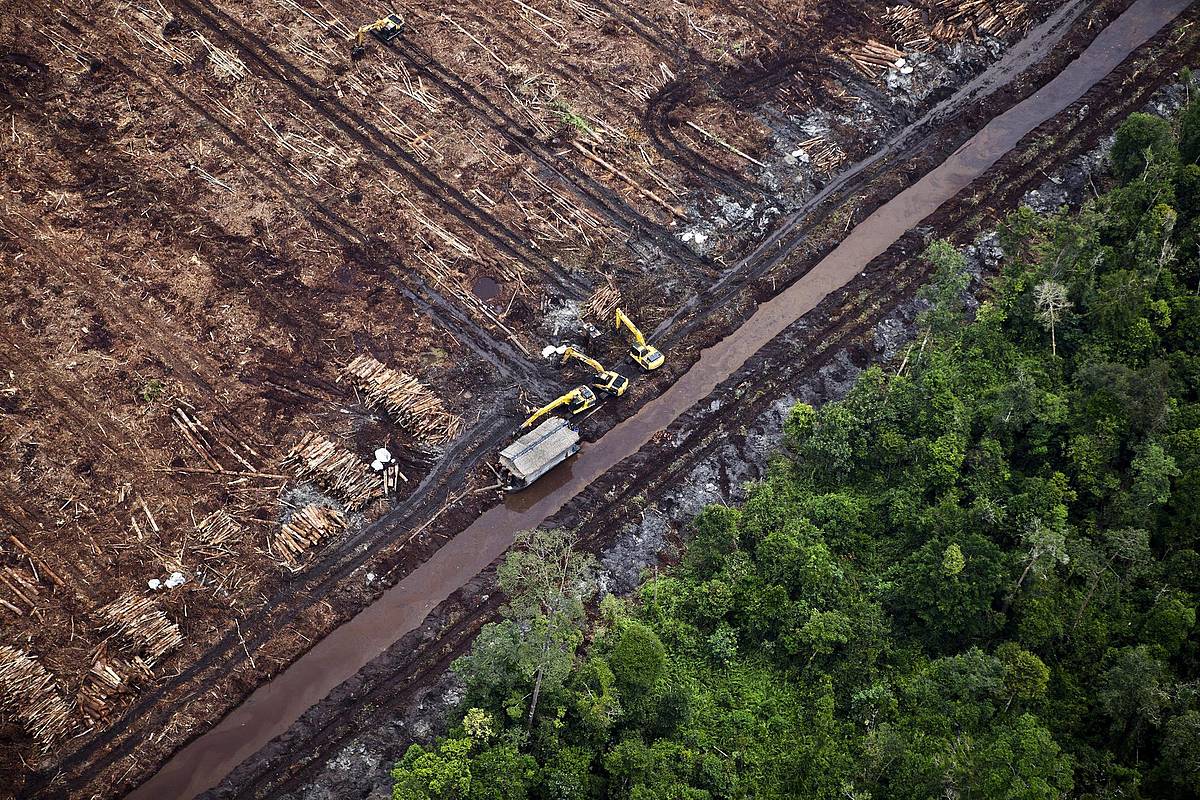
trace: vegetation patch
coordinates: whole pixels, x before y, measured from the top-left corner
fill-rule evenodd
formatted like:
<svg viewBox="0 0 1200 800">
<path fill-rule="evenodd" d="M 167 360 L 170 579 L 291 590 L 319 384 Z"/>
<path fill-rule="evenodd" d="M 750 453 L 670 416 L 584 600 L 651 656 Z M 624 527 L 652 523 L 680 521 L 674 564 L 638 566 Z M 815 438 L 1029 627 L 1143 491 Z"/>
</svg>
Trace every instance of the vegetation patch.
<svg viewBox="0 0 1200 800">
<path fill-rule="evenodd" d="M 925 254 L 939 269 L 917 344 L 898 372 L 869 369 L 844 401 L 816 409 L 800 404 L 787 422 L 785 449 L 742 508 L 711 507 L 696 518 L 687 552 L 677 569 L 644 585 L 633 603 L 606 597 L 587 638 L 578 628 L 591 587 L 590 566 L 564 532 L 532 532 L 510 558 L 501 579 L 513 600 L 504 621 L 487 629 L 457 667 L 469 690 L 451 733 L 432 747 L 413 746 L 395 770 L 395 798 L 910 798 L 1193 797 L 1200 782 L 1200 698 L 1197 693 L 1196 592 L 1200 569 L 1195 537 L 1200 515 L 1200 184 L 1195 163 L 1200 107 L 1194 102 L 1174 131 L 1135 115 L 1119 130 L 1112 165 L 1120 183 L 1076 214 L 1045 216 L 1018 210 L 1001 229 L 1005 265 L 973 320 L 962 305 L 963 263 L 950 246 L 937 243 Z"/>
</svg>

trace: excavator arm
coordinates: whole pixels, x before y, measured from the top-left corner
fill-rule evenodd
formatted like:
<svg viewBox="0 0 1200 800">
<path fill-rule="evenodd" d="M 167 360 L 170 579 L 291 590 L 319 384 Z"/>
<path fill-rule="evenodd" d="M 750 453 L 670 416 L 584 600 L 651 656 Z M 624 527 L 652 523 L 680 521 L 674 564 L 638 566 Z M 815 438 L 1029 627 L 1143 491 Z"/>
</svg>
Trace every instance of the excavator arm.
<svg viewBox="0 0 1200 800">
<path fill-rule="evenodd" d="M 604 365 L 572 346 L 567 346 L 561 356 L 561 364 L 565 365 L 573 359 L 587 366 L 594 374 L 597 380 L 591 385 L 611 395 L 619 397 L 625 393 L 629 383 L 626 377 L 612 370 L 605 369 Z"/>
<path fill-rule="evenodd" d="M 564 365 L 573 359 L 582 363 L 591 369 L 595 374 L 600 375 L 606 371 L 603 365 L 599 362 L 583 353 L 572 346 L 568 346 L 562 355 L 562 359 L 561 363 Z"/>
<path fill-rule="evenodd" d="M 621 309 L 616 308 L 614 326 L 618 331 L 624 328 L 632 340 L 629 352 L 634 361 L 646 371 L 652 371 L 662 366 L 665 361 L 663 354 L 655 347 L 647 343 L 641 331 Z"/>
<path fill-rule="evenodd" d="M 644 336 L 640 330 L 622 310 L 618 307 L 615 311 L 615 328 L 619 331 L 623 326 L 636 343 L 643 346 L 646 344 Z"/>
<path fill-rule="evenodd" d="M 572 414 L 578 414 L 596 404 L 597 400 L 595 393 L 587 386 L 579 386 L 533 412 L 521 425 L 521 429 L 528 429 L 541 418 L 564 405 L 568 405 Z"/>
<path fill-rule="evenodd" d="M 370 34 L 385 44 L 389 43 L 399 36 L 403 28 L 403 18 L 396 14 L 390 14 L 371 23 L 362 26 L 350 37 L 355 42 L 353 52 L 359 54 L 365 51 L 365 43 L 366 35 Z"/>
</svg>

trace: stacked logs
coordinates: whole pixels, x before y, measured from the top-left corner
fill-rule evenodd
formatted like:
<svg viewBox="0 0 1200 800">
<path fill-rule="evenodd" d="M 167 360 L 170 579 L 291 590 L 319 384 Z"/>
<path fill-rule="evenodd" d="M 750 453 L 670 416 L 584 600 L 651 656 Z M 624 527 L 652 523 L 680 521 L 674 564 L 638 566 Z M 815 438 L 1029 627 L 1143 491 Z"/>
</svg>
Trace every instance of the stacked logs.
<svg viewBox="0 0 1200 800">
<path fill-rule="evenodd" d="M 347 527 L 347 521 L 344 515 L 333 508 L 316 504 L 309 504 L 293 514 L 291 518 L 273 537 L 273 549 L 290 568 L 296 568 L 309 548 L 318 544 L 324 539 L 342 533 Z"/>
<path fill-rule="evenodd" d="M 224 510 L 217 510 L 204 518 L 196 525 L 197 537 L 195 548 L 198 554 L 207 560 L 213 559 L 232 554 L 228 545 L 240 539 L 243 527 Z"/>
<path fill-rule="evenodd" d="M 1023 31 L 1029 27 L 1028 6 L 1019 0 L 1003 0 L 999 3 L 992 0 L 939 0 L 938 5 L 948 16 L 939 22 L 930 32 L 934 38 L 947 41 L 968 36 L 977 40 L 980 32 L 999 37 L 1014 31 Z"/>
<path fill-rule="evenodd" d="M 151 666 L 167 653 L 179 645 L 184 638 L 178 626 L 169 619 L 152 597 L 139 595 L 133 592 L 127 592 L 111 603 L 99 609 L 97 613 L 106 621 L 101 630 L 112 630 L 132 646 L 144 654 L 146 663 Z"/>
<path fill-rule="evenodd" d="M 294 465 L 297 477 L 301 479 L 311 479 L 323 489 L 333 494 L 341 500 L 347 509 L 352 511 L 364 508 L 382 494 L 383 488 L 380 477 L 371 471 L 368 465 L 347 450 L 338 446 L 319 434 L 308 431 L 283 459 L 283 465 Z"/>
<path fill-rule="evenodd" d="M 94 721 L 104 720 L 110 712 L 110 701 L 117 695 L 131 694 L 133 684 L 147 682 L 152 676 L 150 666 L 142 659 L 136 656 L 131 662 L 116 658 L 109 658 L 102 654 L 96 656 L 77 697 L 78 704 L 85 714 Z"/>
<path fill-rule="evenodd" d="M 605 324 L 613 317 L 615 310 L 621 303 L 621 293 L 611 275 L 605 275 L 603 283 L 596 288 L 580 310 L 580 316 L 584 319 L 593 319 Z"/>
<path fill-rule="evenodd" d="M 894 41 L 899 49 L 907 53 L 917 52 L 928 53 L 933 49 L 934 42 L 927 29 L 921 12 L 916 7 L 897 5 L 887 8 L 883 17 L 890 29 Z"/>
<path fill-rule="evenodd" d="M 856 48 L 849 51 L 847 56 L 852 63 L 863 75 L 874 80 L 894 66 L 896 62 L 904 57 L 903 52 L 873 39 L 869 39 L 864 42 L 855 42 Z"/>
<path fill-rule="evenodd" d="M 353 359 L 343 372 L 362 393 L 370 406 L 384 408 L 394 419 L 426 444 L 437 445 L 454 438 L 461 430 L 461 419 L 447 410 L 440 399 L 427 387 L 414 377 L 392 369 L 370 356 L 360 355 Z"/>
<path fill-rule="evenodd" d="M 810 166 L 815 173 L 830 173 L 845 160 L 845 154 L 838 145 L 822 136 L 815 136 L 798 143 L 793 155 L 799 158 L 802 153 L 803 158 Z"/>
<path fill-rule="evenodd" d="M 8 646 L 0 646 L 0 709 L 20 722 L 26 731 L 42 745 L 43 751 L 49 751 L 53 744 L 69 733 L 73 727 L 68 707 L 52 675 L 30 653 Z"/>
</svg>

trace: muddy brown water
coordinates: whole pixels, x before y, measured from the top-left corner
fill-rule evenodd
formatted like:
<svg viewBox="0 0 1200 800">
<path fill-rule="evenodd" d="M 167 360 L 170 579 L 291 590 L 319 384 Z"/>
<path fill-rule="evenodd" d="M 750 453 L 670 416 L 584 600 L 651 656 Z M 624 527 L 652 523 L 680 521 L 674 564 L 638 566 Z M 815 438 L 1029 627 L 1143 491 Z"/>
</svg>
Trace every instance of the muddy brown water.
<svg viewBox="0 0 1200 800">
<path fill-rule="evenodd" d="M 634 453 L 743 366 L 753 355 L 832 292 L 847 284 L 873 259 L 982 174 L 1032 130 L 1067 107 L 1188 6 L 1192 0 L 1139 0 L 1104 30 L 1081 55 L 1045 86 L 989 123 L 943 163 L 865 219 L 823 260 L 774 299 L 762 305 L 744 325 L 702 354 L 696 364 L 661 395 L 523 493 L 511 495 L 504 504 L 490 509 L 366 609 L 329 634 L 276 678 L 260 687 L 216 726 L 180 750 L 153 777 L 127 796 L 131 800 L 188 800 L 213 787 L 246 758 L 289 728 L 303 713 L 401 637 L 418 626 L 436 606 L 504 553 L 518 531 L 540 525 L 596 479 Z"/>
<path fill-rule="evenodd" d="M 489 301 L 495 299 L 498 295 L 500 291 L 499 283 L 494 279 L 489 277 L 479 277 L 472 283 L 472 292 L 475 296 L 484 301 Z"/>
</svg>

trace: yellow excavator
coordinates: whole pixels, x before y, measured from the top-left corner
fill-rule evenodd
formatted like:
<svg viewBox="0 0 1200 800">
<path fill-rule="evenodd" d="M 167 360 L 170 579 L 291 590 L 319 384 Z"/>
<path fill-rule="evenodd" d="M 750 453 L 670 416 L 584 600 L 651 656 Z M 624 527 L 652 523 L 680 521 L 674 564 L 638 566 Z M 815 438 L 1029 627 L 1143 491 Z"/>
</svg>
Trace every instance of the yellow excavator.
<svg viewBox="0 0 1200 800">
<path fill-rule="evenodd" d="M 400 35 L 403 29 L 403 18 L 396 14 L 390 14 L 371 23 L 362 26 L 350 37 L 354 42 L 351 52 L 352 58 L 360 58 L 366 51 L 366 35 L 369 34 L 384 44 L 389 44 Z"/>
<path fill-rule="evenodd" d="M 647 343 L 641 331 L 621 309 L 617 308 L 615 312 L 615 327 L 617 331 L 625 328 L 631 340 L 629 353 L 633 360 L 646 371 L 653 371 L 662 366 L 665 360 L 663 355 L 658 349 Z"/>
<path fill-rule="evenodd" d="M 595 376 L 592 386 L 610 395 L 618 397 L 622 396 L 628 388 L 629 382 L 626 377 L 612 370 L 606 369 L 601 363 L 587 355 L 572 345 L 555 349 L 561 356 L 560 365 L 566 365 L 572 360 L 577 361 L 589 368 Z"/>
<path fill-rule="evenodd" d="M 597 402 L 597 395 L 587 385 L 580 385 L 546 405 L 538 409 L 521 424 L 521 429 L 528 429 L 541 418 L 562 406 L 566 406 L 572 415 L 577 415 L 595 406 Z"/>
</svg>

